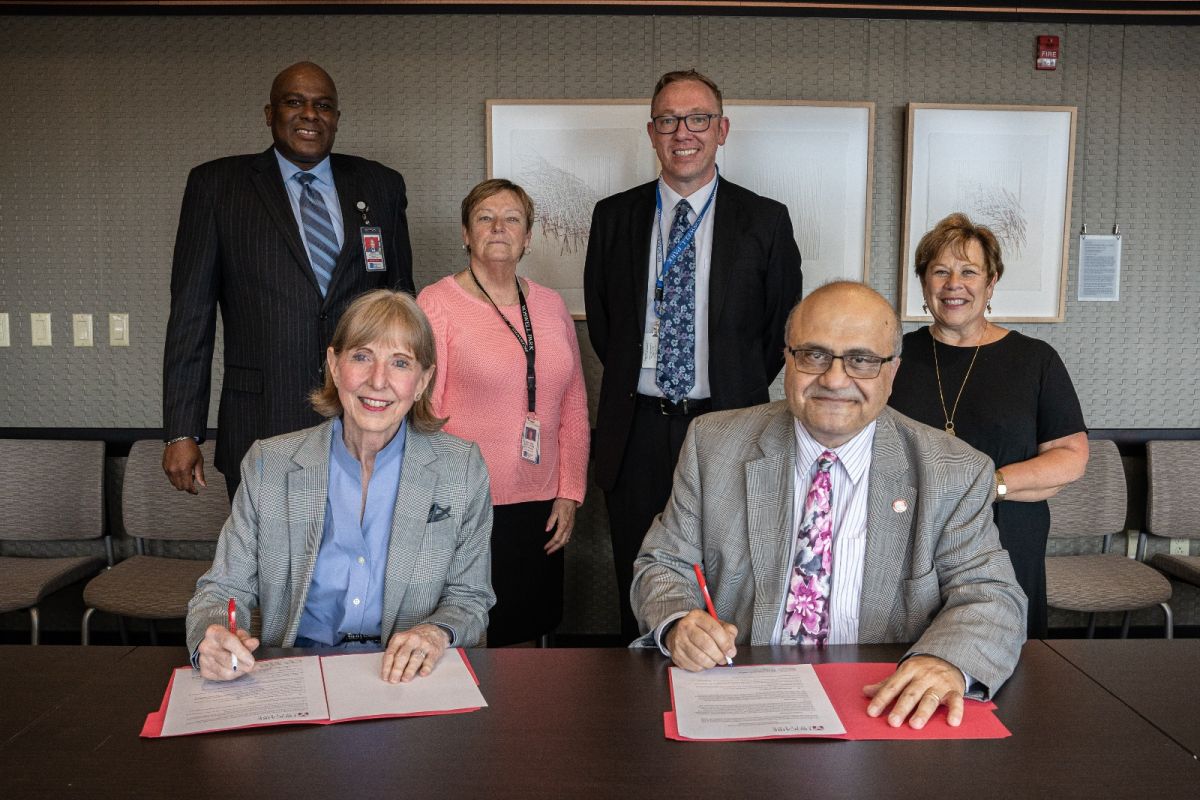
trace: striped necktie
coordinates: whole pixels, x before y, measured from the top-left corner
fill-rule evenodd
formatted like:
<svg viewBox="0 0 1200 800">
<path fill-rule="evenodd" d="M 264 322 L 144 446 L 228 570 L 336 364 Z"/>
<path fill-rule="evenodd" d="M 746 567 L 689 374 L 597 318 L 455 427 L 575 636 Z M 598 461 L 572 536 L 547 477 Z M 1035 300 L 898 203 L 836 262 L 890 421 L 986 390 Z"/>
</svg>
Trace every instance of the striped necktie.
<svg viewBox="0 0 1200 800">
<path fill-rule="evenodd" d="M 340 249 L 330 216 L 322 195 L 311 186 L 317 177 L 307 172 L 298 172 L 295 177 L 302 187 L 299 204 L 302 224 L 312 267 L 322 297 L 326 296 Z"/>
<path fill-rule="evenodd" d="M 825 645 L 829 634 L 829 601 L 831 590 L 832 530 L 830 467 L 839 457 L 827 449 L 817 458 L 817 472 L 807 495 L 799 530 L 793 564 L 788 576 L 789 580 L 781 644 Z"/>
</svg>

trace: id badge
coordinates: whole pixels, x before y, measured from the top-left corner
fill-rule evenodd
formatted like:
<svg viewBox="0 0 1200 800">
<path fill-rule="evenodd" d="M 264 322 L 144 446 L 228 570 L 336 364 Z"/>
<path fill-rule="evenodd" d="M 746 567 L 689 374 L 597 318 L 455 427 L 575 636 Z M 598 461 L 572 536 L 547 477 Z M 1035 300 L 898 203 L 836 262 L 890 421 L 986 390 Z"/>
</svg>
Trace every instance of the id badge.
<svg viewBox="0 0 1200 800">
<path fill-rule="evenodd" d="M 360 233 L 366 272 L 381 272 L 386 270 L 381 229 L 377 227 L 370 227 L 360 226 Z"/>
<path fill-rule="evenodd" d="M 645 334 L 643 342 L 641 367 L 653 369 L 657 367 L 657 358 L 659 346 L 659 339 L 658 335 L 659 325 L 659 321 L 655 320 L 650 331 Z"/>
<path fill-rule="evenodd" d="M 524 425 L 521 444 L 521 459 L 534 464 L 539 464 L 541 451 L 540 444 L 540 422 L 532 417 L 527 417 Z"/>
</svg>

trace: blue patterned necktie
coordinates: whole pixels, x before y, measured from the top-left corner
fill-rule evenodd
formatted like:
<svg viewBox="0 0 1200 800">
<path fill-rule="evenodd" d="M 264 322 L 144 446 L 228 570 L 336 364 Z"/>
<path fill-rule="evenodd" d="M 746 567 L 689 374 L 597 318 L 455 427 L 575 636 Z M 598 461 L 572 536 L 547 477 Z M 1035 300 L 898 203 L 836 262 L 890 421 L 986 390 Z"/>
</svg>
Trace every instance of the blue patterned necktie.
<svg viewBox="0 0 1200 800">
<path fill-rule="evenodd" d="M 331 219 L 323 198 L 312 186 L 317 177 L 305 171 L 296 174 L 296 179 L 302 186 L 299 203 L 304 234 L 310 257 L 310 262 L 322 296 L 326 295 L 338 255 L 340 251 Z"/>
<path fill-rule="evenodd" d="M 664 280 L 664 307 L 660 316 L 659 347 L 656 375 L 656 384 L 670 402 L 678 402 L 688 395 L 695 382 L 695 284 L 696 259 L 695 236 L 682 251 Z M 682 238 L 690 226 L 688 218 L 691 208 L 686 200 L 681 200 L 677 206 L 669 238 L 667 253 L 671 251 Z"/>
</svg>

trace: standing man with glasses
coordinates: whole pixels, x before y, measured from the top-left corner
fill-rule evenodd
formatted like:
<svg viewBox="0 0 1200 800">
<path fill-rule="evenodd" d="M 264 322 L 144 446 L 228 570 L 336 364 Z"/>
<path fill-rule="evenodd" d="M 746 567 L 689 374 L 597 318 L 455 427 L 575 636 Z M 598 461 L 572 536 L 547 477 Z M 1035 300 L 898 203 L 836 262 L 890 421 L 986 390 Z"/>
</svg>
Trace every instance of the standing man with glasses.
<svg viewBox="0 0 1200 800">
<path fill-rule="evenodd" d="M 172 267 L 171 304 L 164 354 L 164 470 L 175 488 L 195 493 L 206 484 L 200 448 L 207 426 L 216 315 L 220 307 L 224 337 L 224 364 L 215 466 L 224 475 L 231 500 L 240 481 L 239 462 L 254 440 L 313 426 L 321 420 L 308 403 L 309 391 L 322 384 L 326 348 L 345 308 L 359 293 L 382 287 L 413 291 L 405 182 L 398 172 L 372 160 L 331 153 L 340 117 L 337 90 L 330 76 L 316 64 L 300 61 L 276 75 L 264 111 L 275 144 L 262 153 L 223 158 L 195 167 L 189 176 L 183 199 Z"/>
<path fill-rule="evenodd" d="M 781 334 L 786 313 L 801 293 L 801 261 L 786 207 L 718 177 L 716 155 L 730 133 L 730 120 L 723 116 L 721 92 L 711 79 L 691 69 L 664 74 L 655 86 L 647 132 L 661 166 L 661 178 L 602 200 L 594 211 L 585 266 L 585 300 L 590 341 L 604 367 L 593 448 L 596 484 L 605 491 L 616 572 L 623 642 L 630 642 L 639 632 L 629 601 L 633 562 L 650 523 L 669 497 L 673 471 L 689 422 L 705 411 L 746 407 L 769 400 L 768 388 L 783 365 Z"/>
<path fill-rule="evenodd" d="M 686 437 L 671 499 L 648 533 L 635 566 L 633 605 L 646 633 L 636 644 L 660 649 L 686 670 L 704 670 L 736 656 L 737 644 L 820 646 L 828 644 L 914 642 L 895 672 L 883 682 L 864 687 L 871 717 L 889 711 L 888 723 L 919 728 L 944 704 L 951 726 L 961 723 L 964 697 L 989 698 L 1012 673 L 1025 637 L 1026 602 L 992 520 L 993 470 L 990 460 L 964 443 L 885 407 L 899 362 L 902 327 L 893 307 L 865 284 L 845 281 L 824 285 L 796 306 L 787 324 L 786 401 L 708 416 L 694 424 Z M 706 613 L 691 565 L 702 563 L 718 619 Z"/>
</svg>

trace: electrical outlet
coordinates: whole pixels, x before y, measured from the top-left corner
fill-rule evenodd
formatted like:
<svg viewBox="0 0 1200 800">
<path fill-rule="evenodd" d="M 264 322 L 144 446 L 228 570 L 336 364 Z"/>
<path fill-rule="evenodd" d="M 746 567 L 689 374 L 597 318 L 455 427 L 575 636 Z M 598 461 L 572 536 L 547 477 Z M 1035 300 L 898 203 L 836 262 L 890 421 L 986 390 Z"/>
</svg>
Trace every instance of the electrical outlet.
<svg viewBox="0 0 1200 800">
<path fill-rule="evenodd" d="M 1190 548 L 1190 540 L 1186 539 L 1172 539 L 1170 543 L 1170 555 L 1188 556 Z"/>
<path fill-rule="evenodd" d="M 73 314 L 73 334 L 74 346 L 79 347 L 90 347 L 94 346 L 93 332 L 93 318 L 91 314 Z"/>
<path fill-rule="evenodd" d="M 130 342 L 129 329 L 129 313 L 109 313 L 109 333 L 110 345 L 115 347 L 120 346 L 129 346 Z"/>
<path fill-rule="evenodd" d="M 52 346 L 51 313 L 30 313 L 31 333 L 31 342 L 32 346 Z"/>
<path fill-rule="evenodd" d="M 0 313 L 0 347 L 10 347 L 9 315 L 8 312 Z"/>
</svg>

